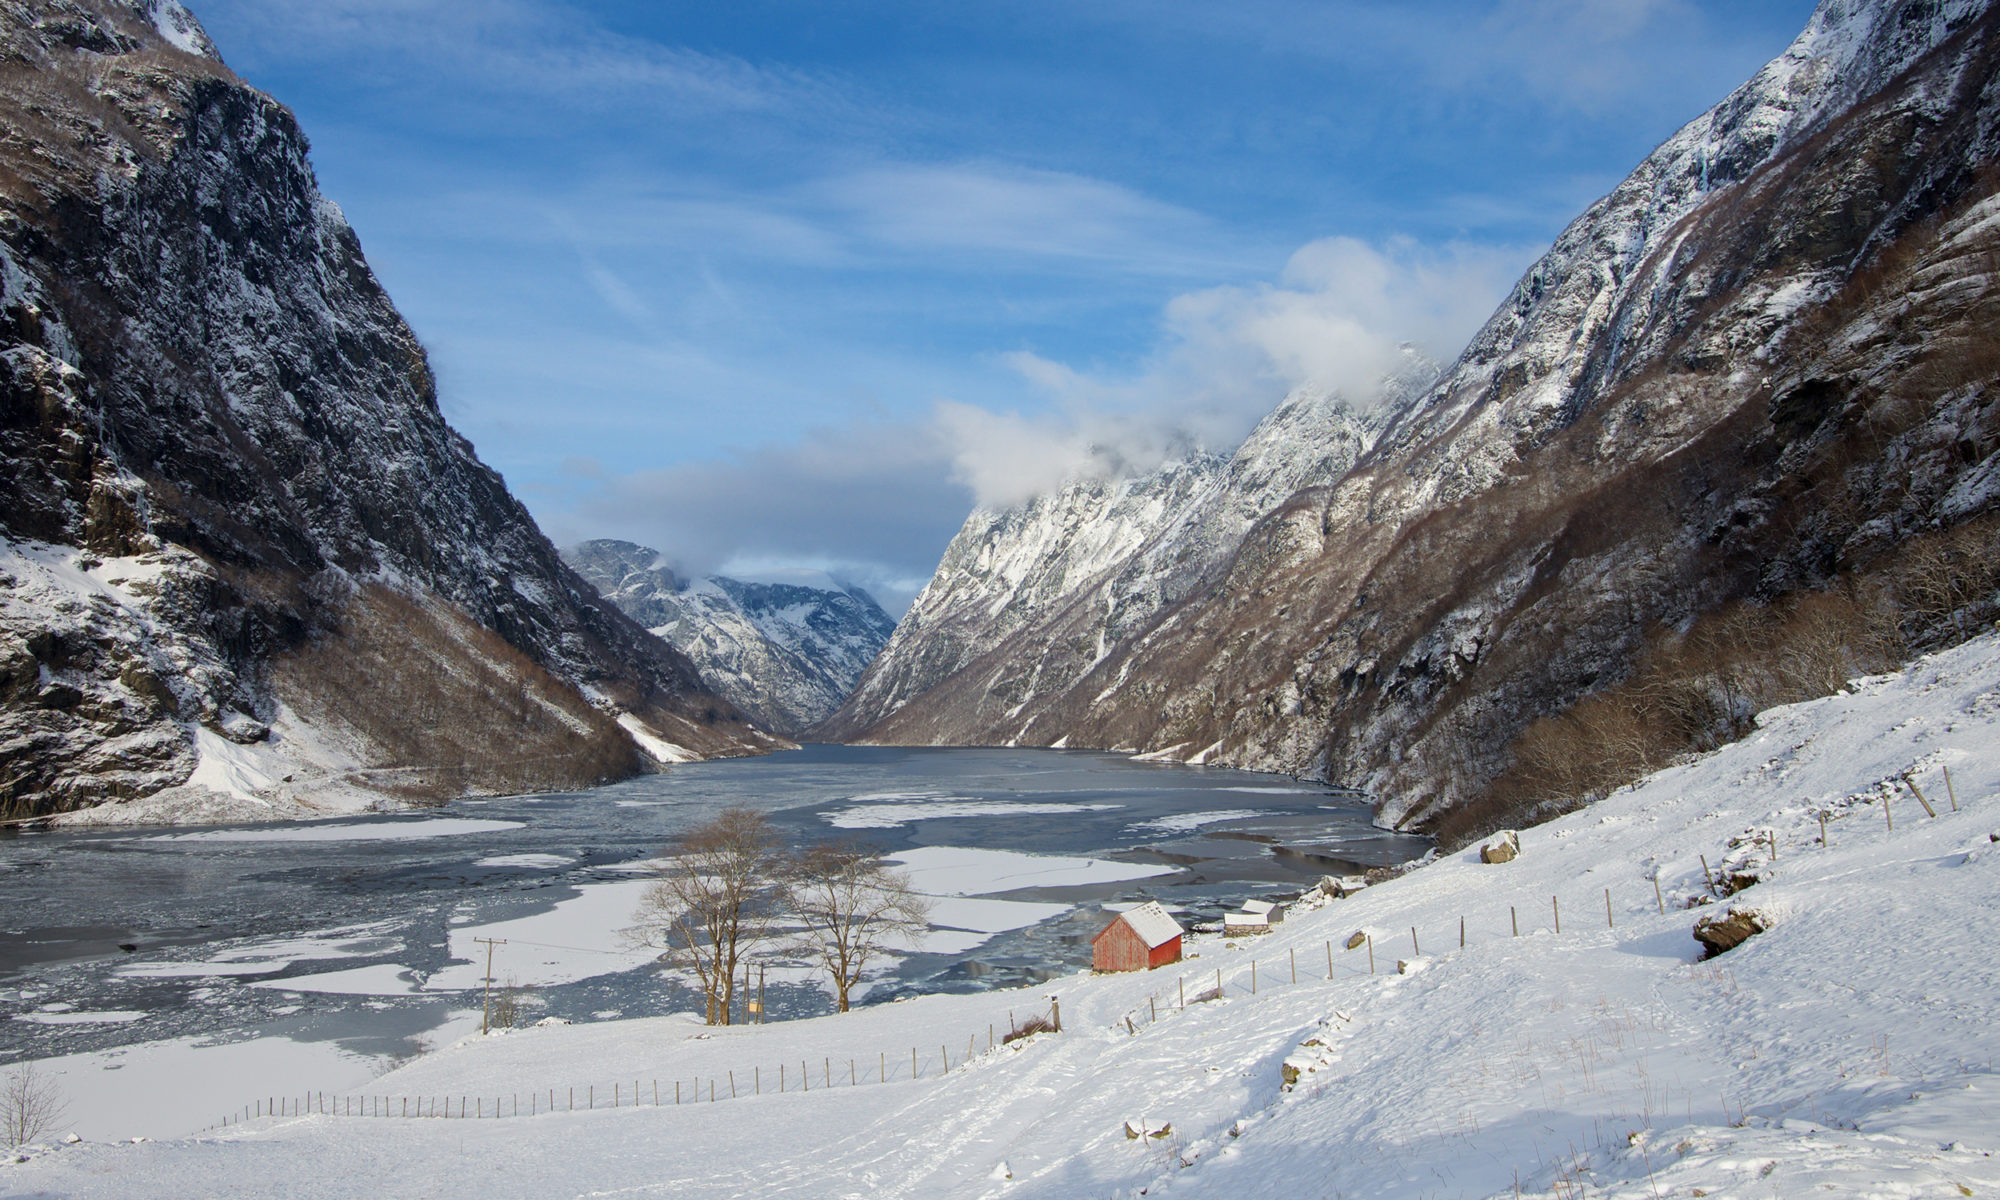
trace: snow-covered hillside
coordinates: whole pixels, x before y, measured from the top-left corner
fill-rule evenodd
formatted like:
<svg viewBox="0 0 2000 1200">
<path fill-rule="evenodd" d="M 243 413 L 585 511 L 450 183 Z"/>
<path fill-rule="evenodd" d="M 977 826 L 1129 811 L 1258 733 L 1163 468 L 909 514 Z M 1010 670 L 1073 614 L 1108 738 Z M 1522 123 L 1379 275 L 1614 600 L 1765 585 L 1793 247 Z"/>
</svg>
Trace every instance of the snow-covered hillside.
<svg viewBox="0 0 2000 1200">
<path fill-rule="evenodd" d="M 975 509 L 948 547 L 935 574 L 851 699 L 823 730 L 831 736 L 886 741 L 999 743 L 1055 741 L 1059 734 L 1033 728 L 1046 706 L 1063 697 L 1092 666 L 1150 626 L 1163 611 L 1200 590 L 1256 522 L 1301 488 L 1327 484 L 1343 476 L 1397 411 L 1435 378 L 1437 365 L 1412 348 L 1372 404 L 1358 408 L 1321 388 L 1293 391 L 1230 455 L 1194 451 L 1143 474 L 1077 480 L 1008 510 Z"/>
<path fill-rule="evenodd" d="M 1144 974 L 1064 977 L 1029 991 L 921 998 L 793 1024 L 705 1029 L 679 1016 L 527 1030 L 461 1043 L 379 1078 L 364 1096 L 310 1097 L 311 1116 L 257 1117 L 181 1141 L 37 1146 L 0 1174 L 9 1192 L 66 1197 L 383 1194 L 980 1197 L 1173 1196 L 1287 1200 L 1300 1196 L 1598 1197 L 1981 1196 L 2000 1186 L 2000 975 L 1986 946 L 2000 887 L 2000 638 L 1991 634 L 1826 699 L 1764 713 L 1751 738 L 1521 835 L 1518 859 L 1487 865 L 1473 848 L 1343 899 L 1302 902 L 1274 934 L 1192 939 L 1188 961 Z M 1729 912 L 1752 915 L 1763 931 L 1705 962 L 1693 927 Z M 988 1050 L 988 1029 L 1045 1008 L 1058 997 L 1064 1032 Z M 489 1119 L 401 1118 L 405 1098 L 426 1108 L 472 1104 Z M 1127 1123 L 1165 1135 L 1128 1139 Z"/>
<path fill-rule="evenodd" d="M 847 697 L 895 629 L 896 623 L 865 590 L 820 572 L 795 569 L 753 581 L 717 575 L 685 581 L 660 562 L 659 552 L 627 542 L 600 538 L 565 551 L 569 563 L 607 599 L 692 660 L 708 685 L 767 729 L 793 735 L 829 716 Z"/>
</svg>

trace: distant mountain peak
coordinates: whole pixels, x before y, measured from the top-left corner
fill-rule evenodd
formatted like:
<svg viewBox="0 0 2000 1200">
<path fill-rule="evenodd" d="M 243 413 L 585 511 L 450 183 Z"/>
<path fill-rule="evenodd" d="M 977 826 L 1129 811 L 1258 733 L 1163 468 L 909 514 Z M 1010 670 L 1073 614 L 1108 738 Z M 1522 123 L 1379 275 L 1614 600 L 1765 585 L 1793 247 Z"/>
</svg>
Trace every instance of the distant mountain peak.
<svg viewBox="0 0 2000 1200">
<path fill-rule="evenodd" d="M 710 686 L 766 727 L 792 735 L 823 720 L 844 700 L 894 630 L 895 622 L 865 590 L 817 569 L 776 567 L 757 571 L 747 577 L 712 575 L 691 579 L 678 576 L 653 549 L 617 539 L 598 539 L 573 546 L 565 556 L 607 599 L 693 660 Z"/>
</svg>

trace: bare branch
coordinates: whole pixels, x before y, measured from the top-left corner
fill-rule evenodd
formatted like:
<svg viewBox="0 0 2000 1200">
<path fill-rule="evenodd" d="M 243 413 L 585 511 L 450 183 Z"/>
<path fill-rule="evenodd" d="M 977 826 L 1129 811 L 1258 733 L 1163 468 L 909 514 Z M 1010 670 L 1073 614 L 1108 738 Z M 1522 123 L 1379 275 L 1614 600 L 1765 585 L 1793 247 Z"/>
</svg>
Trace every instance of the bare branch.
<svg viewBox="0 0 2000 1200">
<path fill-rule="evenodd" d="M 787 893 L 789 904 L 802 927 L 792 940 L 792 948 L 813 958 L 834 983 L 839 1012 L 850 1011 L 850 992 L 868 966 L 879 959 L 891 941 L 912 941 L 926 930 L 931 901 L 913 890 L 908 873 L 890 868 L 879 851 L 860 846 L 824 844 L 800 852 L 787 866 Z"/>
</svg>

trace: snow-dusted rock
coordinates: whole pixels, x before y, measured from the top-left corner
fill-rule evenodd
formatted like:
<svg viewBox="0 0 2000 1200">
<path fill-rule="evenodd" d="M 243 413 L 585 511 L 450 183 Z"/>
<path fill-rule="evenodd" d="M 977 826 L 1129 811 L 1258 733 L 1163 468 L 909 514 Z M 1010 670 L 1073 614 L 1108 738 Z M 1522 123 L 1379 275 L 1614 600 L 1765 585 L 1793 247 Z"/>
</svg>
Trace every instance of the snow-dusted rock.
<svg viewBox="0 0 2000 1200">
<path fill-rule="evenodd" d="M 1376 404 L 1358 408 L 1322 389 L 1302 388 L 1289 395 L 1229 456 L 1194 449 L 1146 474 L 1076 480 L 1012 509 L 974 511 L 946 551 L 937 570 L 853 695 L 822 729 L 827 735 L 885 741 L 1058 743 L 1063 731 L 1056 709 L 1090 702 L 1102 685 L 1077 693 L 1091 669 L 1146 632 L 1163 613 L 1203 591 L 1251 527 L 1299 489 L 1333 482 L 1345 473 L 1394 413 L 1434 377 L 1437 365 L 1412 349 Z"/>
<path fill-rule="evenodd" d="M 789 736 L 827 718 L 847 696 L 894 631 L 895 622 L 865 590 L 818 572 L 796 571 L 753 582 L 718 575 L 685 581 L 660 562 L 658 552 L 627 542 L 595 539 L 566 551 L 566 557 L 605 597 L 691 659 L 710 686 L 765 727 Z"/>
</svg>

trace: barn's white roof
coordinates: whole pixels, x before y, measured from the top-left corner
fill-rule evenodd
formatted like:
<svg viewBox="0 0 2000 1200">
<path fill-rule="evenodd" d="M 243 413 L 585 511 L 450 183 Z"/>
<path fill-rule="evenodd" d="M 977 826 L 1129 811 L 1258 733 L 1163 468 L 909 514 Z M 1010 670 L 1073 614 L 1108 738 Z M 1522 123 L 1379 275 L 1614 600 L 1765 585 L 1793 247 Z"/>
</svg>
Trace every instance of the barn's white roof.
<svg viewBox="0 0 2000 1200">
<path fill-rule="evenodd" d="M 1121 914 L 1124 920 L 1150 949 L 1155 949 L 1182 935 L 1184 931 L 1162 905 L 1157 902 L 1149 902 Z"/>
<path fill-rule="evenodd" d="M 1277 906 L 1273 902 L 1257 899 L 1250 899 L 1243 902 L 1242 911 L 1249 914 L 1269 916 Z"/>
</svg>

